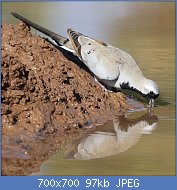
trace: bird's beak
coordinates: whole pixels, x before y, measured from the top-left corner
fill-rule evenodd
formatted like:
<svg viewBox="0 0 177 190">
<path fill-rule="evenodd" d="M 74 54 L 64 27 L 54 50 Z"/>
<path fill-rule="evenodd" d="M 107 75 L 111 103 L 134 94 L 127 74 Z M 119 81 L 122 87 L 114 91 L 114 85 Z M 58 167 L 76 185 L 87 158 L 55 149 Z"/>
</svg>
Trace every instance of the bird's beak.
<svg viewBox="0 0 177 190">
<path fill-rule="evenodd" d="M 154 108 L 154 99 L 150 99 L 149 102 L 149 104 L 150 108 Z"/>
</svg>

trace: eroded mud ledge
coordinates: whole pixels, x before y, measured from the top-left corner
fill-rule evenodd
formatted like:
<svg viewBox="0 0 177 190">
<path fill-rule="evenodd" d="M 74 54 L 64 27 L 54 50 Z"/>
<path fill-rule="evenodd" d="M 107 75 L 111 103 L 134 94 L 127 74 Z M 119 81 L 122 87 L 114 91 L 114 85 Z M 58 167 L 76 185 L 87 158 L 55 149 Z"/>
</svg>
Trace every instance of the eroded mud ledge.
<svg viewBox="0 0 177 190">
<path fill-rule="evenodd" d="M 91 75 L 82 68 L 78 66 L 79 62 L 76 58 L 77 64 L 67 59 L 72 54 L 65 52 L 63 53 L 41 37 L 32 34 L 29 27 L 20 21 L 18 25 L 11 25 L 3 24 L 2 29 L 2 141 L 3 145 L 2 149 L 4 167 L 2 169 L 4 175 L 28 175 L 33 171 L 38 171 L 41 162 L 49 157 L 54 150 L 59 149 L 57 144 L 61 144 L 64 139 L 72 138 L 70 135 L 74 138 L 85 128 L 102 124 L 108 120 L 121 114 L 126 111 L 129 107 L 123 94 L 121 93 L 114 93 L 104 92 L 102 88 L 96 83 Z M 51 139 L 46 141 L 45 148 L 37 145 L 40 138 L 44 139 L 45 137 Z M 18 162 L 18 158 L 26 160 L 22 165 L 21 169 L 13 167 Z M 36 160 L 36 156 L 38 159 L 37 163 L 33 164 L 34 169 L 27 167 L 29 160 Z M 14 154 L 19 151 L 18 155 Z M 26 166 L 27 170 L 24 169 Z"/>
</svg>

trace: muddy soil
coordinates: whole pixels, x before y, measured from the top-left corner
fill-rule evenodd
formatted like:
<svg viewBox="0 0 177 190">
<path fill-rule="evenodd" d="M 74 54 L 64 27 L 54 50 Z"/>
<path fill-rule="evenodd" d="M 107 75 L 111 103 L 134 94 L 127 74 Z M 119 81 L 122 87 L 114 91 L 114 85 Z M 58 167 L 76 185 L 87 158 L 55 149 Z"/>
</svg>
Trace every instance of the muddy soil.
<svg viewBox="0 0 177 190">
<path fill-rule="evenodd" d="M 44 39 L 31 33 L 30 28 L 20 21 L 17 25 L 11 25 L 3 24 L 2 27 L 2 175 L 29 175 L 33 172 L 39 170 L 40 164 L 61 147 L 61 145 L 78 136 L 85 130 L 90 130 L 98 125 L 105 123 L 108 120 L 117 116 L 127 111 L 130 107 L 126 102 L 126 98 L 121 92 L 113 93 L 104 91 L 100 85 L 95 82 L 92 76 L 81 62 L 76 57 L 69 53 L 56 47 Z"/>
</svg>

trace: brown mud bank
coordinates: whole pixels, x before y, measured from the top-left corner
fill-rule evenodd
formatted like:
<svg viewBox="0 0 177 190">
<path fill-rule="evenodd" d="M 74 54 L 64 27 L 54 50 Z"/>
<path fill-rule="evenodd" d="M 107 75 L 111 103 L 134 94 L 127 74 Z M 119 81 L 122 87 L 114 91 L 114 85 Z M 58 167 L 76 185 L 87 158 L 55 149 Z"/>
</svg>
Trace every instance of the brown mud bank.
<svg viewBox="0 0 177 190">
<path fill-rule="evenodd" d="M 11 25 L 3 24 L 2 29 L 2 158 L 2 175 L 28 175 L 35 171 L 39 170 L 40 164 L 61 147 L 61 144 L 69 142 L 69 139 L 78 137 L 85 130 L 93 130 L 86 128 L 94 127 L 104 123 L 108 120 L 117 116 L 128 110 L 130 107 L 126 102 L 126 97 L 120 92 L 115 93 L 105 92 L 94 80 L 90 73 L 85 70 L 83 64 L 70 53 L 58 49 L 42 38 L 32 34 L 29 27 L 21 22 L 17 25 Z M 70 61 L 75 59 L 75 62 Z"/>
</svg>

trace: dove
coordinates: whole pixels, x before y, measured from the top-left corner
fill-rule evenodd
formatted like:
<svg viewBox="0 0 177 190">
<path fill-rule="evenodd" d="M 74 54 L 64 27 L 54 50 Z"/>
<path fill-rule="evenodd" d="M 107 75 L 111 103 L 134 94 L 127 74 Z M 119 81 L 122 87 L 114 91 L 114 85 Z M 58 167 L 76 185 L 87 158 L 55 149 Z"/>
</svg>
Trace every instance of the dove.
<svg viewBox="0 0 177 190">
<path fill-rule="evenodd" d="M 128 53 L 124 51 L 105 42 L 100 41 L 87 36 L 75 31 L 72 29 L 67 29 L 68 39 L 47 29 L 35 23 L 16 13 L 12 13 L 12 15 L 22 21 L 29 26 L 30 26 L 48 36 L 52 38 L 57 45 L 63 48 L 68 51 L 70 51 L 76 55 L 89 69 L 95 76 L 96 80 L 101 83 L 118 89 L 129 89 L 134 91 L 140 94 L 144 97 L 149 101 L 150 108 L 154 108 L 154 100 L 159 96 L 160 92 L 158 85 L 154 81 L 150 79 L 145 77 L 134 58 Z"/>
</svg>

